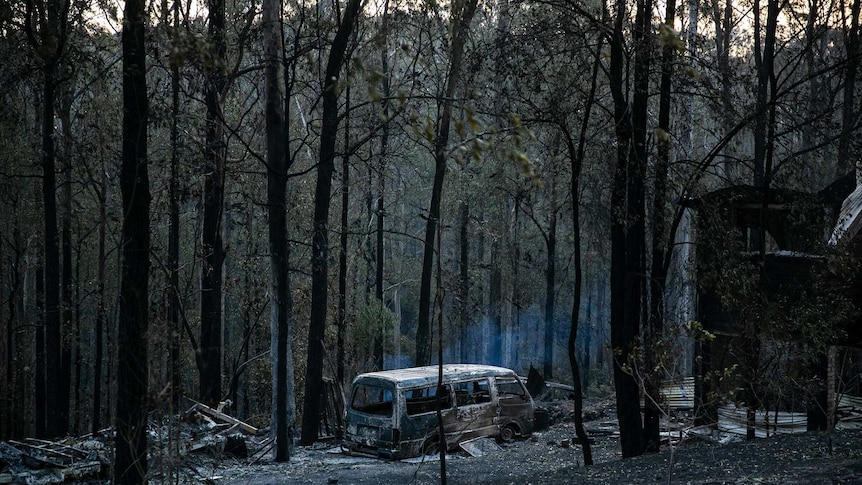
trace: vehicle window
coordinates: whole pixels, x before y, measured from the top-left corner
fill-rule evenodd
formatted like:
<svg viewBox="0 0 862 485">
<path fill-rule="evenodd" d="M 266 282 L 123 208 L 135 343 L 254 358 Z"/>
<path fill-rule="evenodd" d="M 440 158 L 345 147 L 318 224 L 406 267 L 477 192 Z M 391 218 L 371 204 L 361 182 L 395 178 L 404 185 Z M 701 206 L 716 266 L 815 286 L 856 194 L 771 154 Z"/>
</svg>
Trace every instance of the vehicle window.
<svg viewBox="0 0 862 485">
<path fill-rule="evenodd" d="M 392 400 L 393 394 L 391 389 L 375 386 L 359 384 L 355 389 L 351 403 L 351 407 L 355 410 L 370 414 L 392 416 L 393 406 Z"/>
<path fill-rule="evenodd" d="M 520 397 L 524 397 L 527 395 L 527 391 L 524 387 L 521 382 L 513 378 L 497 378 L 496 382 L 497 388 L 501 398 L 513 397 L 517 396 Z"/>
<path fill-rule="evenodd" d="M 405 395 L 406 409 L 408 415 L 416 415 L 436 411 L 437 401 L 437 384 L 432 386 L 409 390 L 404 391 Z M 447 409 L 451 407 L 451 398 L 448 386 L 446 386 L 441 398 L 441 409 Z"/>
<path fill-rule="evenodd" d="M 487 379 L 479 379 L 475 380 L 455 383 L 454 386 L 456 397 L 456 405 L 463 406 L 491 402 L 489 383 Z"/>
</svg>

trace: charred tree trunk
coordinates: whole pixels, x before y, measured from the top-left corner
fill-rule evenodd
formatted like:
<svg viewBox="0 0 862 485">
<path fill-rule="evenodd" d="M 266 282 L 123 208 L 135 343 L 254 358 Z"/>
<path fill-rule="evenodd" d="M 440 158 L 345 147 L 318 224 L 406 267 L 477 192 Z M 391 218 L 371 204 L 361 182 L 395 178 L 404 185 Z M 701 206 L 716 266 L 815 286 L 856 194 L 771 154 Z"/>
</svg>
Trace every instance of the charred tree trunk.
<svg viewBox="0 0 862 485">
<path fill-rule="evenodd" d="M 574 393 L 574 420 L 576 435 L 581 445 L 585 466 L 593 465 L 593 460 L 590 442 L 583 425 L 583 391 L 580 368 L 576 353 L 576 344 L 579 326 L 583 271 L 581 248 L 580 201 L 580 181 L 585 153 L 587 134 L 591 114 L 594 103 L 601 57 L 602 44 L 600 39 L 593 65 L 590 92 L 586 102 L 585 111 L 581 126 L 577 148 L 575 146 L 567 126 L 563 122 L 562 127 L 570 160 L 571 172 L 571 192 L 574 246 L 574 284 L 573 304 L 571 316 L 570 332 L 567 343 L 567 352 L 572 375 Z M 589 336 L 588 336 L 585 353 L 589 356 Z"/>
<path fill-rule="evenodd" d="M 58 405 L 60 415 L 59 427 L 66 433 L 70 428 L 70 402 L 72 359 L 72 351 L 73 341 L 76 345 L 78 340 L 73 338 L 73 328 L 72 275 L 73 269 L 71 235 L 72 199 L 71 186 L 72 180 L 71 141 L 71 102 L 65 99 L 61 99 L 58 115 L 60 119 L 63 136 L 64 147 L 63 166 L 63 178 L 60 191 L 61 198 L 60 225 L 62 265 L 61 278 L 61 369 L 61 387 L 58 393 L 61 401 Z"/>
<path fill-rule="evenodd" d="M 168 277 L 169 293 L 168 323 L 170 330 L 170 365 L 171 401 L 175 409 L 179 405 L 179 401 L 182 390 L 182 371 L 180 351 L 180 338 L 182 334 L 181 321 L 181 305 L 179 289 L 179 275 L 180 263 L 179 259 L 180 203 L 179 145 L 180 83 L 179 62 L 171 62 L 171 122 L 170 135 L 171 151 L 169 192 L 169 217 L 167 265 L 169 273 Z M 180 35 L 180 0 L 174 0 L 172 5 L 173 15 L 173 26 L 171 35 L 175 37 Z"/>
<path fill-rule="evenodd" d="M 22 393 L 16 393 L 17 387 L 17 382 L 23 380 L 20 369 L 24 367 L 19 360 L 19 354 L 23 347 L 22 339 L 17 336 L 15 329 L 19 316 L 18 307 L 23 295 L 21 277 L 21 265 L 22 259 L 20 222 L 19 218 L 14 218 L 10 245 L 13 253 L 9 258 L 8 266 L 9 270 L 7 312 L 5 326 L 5 358 L 5 388 L 10 390 L 9 395 L 2 397 L 2 410 L 4 414 L 3 425 L 5 432 L 4 436 L 10 438 L 19 438 L 20 420 L 15 418 L 19 413 L 20 404 L 25 398 Z M 16 210 L 18 204 L 16 199 Z"/>
<path fill-rule="evenodd" d="M 345 385 L 345 346 L 344 337 L 347 330 L 347 312 L 348 272 L 349 222 L 349 189 L 350 179 L 349 156 L 345 153 L 342 159 L 341 213 L 340 224 L 339 256 L 338 271 L 338 302 L 336 356 L 337 363 L 336 378 L 340 385 Z M 348 142 L 349 130 L 345 130 L 345 147 Z"/>
<path fill-rule="evenodd" d="M 46 371 L 44 384 L 45 388 L 46 432 L 49 437 L 64 436 L 63 415 L 68 419 L 68 398 L 66 410 L 62 409 L 63 401 L 62 336 L 60 298 L 60 250 L 57 224 L 56 177 L 55 114 L 58 69 L 64 52 L 67 35 L 69 0 L 26 0 L 25 31 L 31 46 L 42 62 L 41 160 L 42 170 L 42 200 L 44 215 L 44 326 Z"/>
<path fill-rule="evenodd" d="M 556 259 L 556 245 L 557 219 L 556 196 L 553 194 L 551 211 L 549 215 L 549 224 L 546 239 L 547 260 L 545 273 L 546 281 L 546 294 L 544 324 L 544 345 L 543 372 L 545 380 L 553 379 L 554 318 L 555 310 Z M 552 191 L 555 191 L 554 182 L 552 181 Z"/>
<path fill-rule="evenodd" d="M 224 257 L 222 234 L 226 154 L 224 120 L 223 97 L 226 84 L 225 70 L 225 0 L 208 0 L 208 34 L 211 44 L 211 58 L 206 77 L 205 97 L 206 113 L 206 138 L 204 152 L 205 174 L 203 212 L 203 225 L 201 247 L 203 258 L 200 281 L 201 287 L 201 297 L 200 356 L 198 360 L 200 392 L 200 400 L 211 405 L 218 403 L 222 396 L 221 382 L 222 340 L 222 280 Z"/>
<path fill-rule="evenodd" d="M 307 363 L 301 441 L 305 445 L 315 442 L 318 435 L 323 379 L 324 341 L 328 302 L 328 260 L 329 256 L 328 237 L 331 187 L 334 168 L 339 120 L 338 113 L 338 93 L 337 86 L 351 33 L 361 8 L 361 0 L 350 0 L 345 8 L 329 53 L 323 87 L 323 123 L 320 140 L 320 153 L 314 203 L 314 226 L 312 240 L 312 269 L 311 320 L 309 325 Z"/>
<path fill-rule="evenodd" d="M 747 405 L 747 428 L 746 437 L 750 440 L 755 438 L 755 412 L 758 406 L 758 387 L 761 343 L 760 333 L 766 324 L 765 291 L 766 237 L 765 220 L 769 199 L 769 191 L 772 175 L 774 141 L 776 89 L 775 58 L 776 34 L 780 9 L 778 0 L 767 0 L 767 8 L 765 33 L 760 18 L 761 13 L 760 0 L 754 0 L 754 56 L 758 82 L 756 94 L 754 137 L 754 187 L 761 189 L 762 198 L 758 231 L 752 232 L 752 246 L 750 250 L 757 251 L 759 262 L 758 288 L 760 292 L 755 315 L 747 322 L 743 345 L 746 386 L 742 399 Z"/>
<path fill-rule="evenodd" d="M 644 220 L 644 184 L 646 145 L 646 111 L 648 91 L 649 49 L 646 45 L 652 0 L 638 0 L 633 39 L 635 46 L 634 77 L 634 93 L 631 107 L 626 96 L 624 22 L 628 17 L 624 0 L 617 2 L 613 33 L 610 43 L 611 55 L 609 68 L 610 86 L 613 98 L 618 152 L 612 192 L 611 253 L 611 344 L 615 353 L 614 366 L 614 378 L 623 457 L 637 456 L 644 452 L 643 427 L 640 412 L 640 385 L 632 374 L 640 330 L 643 288 Z"/>
<path fill-rule="evenodd" d="M 454 107 L 454 95 L 460 79 L 464 50 L 469 32 L 469 27 L 476 10 L 477 4 L 476 0 L 457 0 L 452 3 L 452 38 L 449 69 L 447 74 L 445 91 L 437 100 L 438 113 L 436 122 L 434 144 L 435 172 L 429 209 L 424 238 L 424 249 L 419 302 L 418 321 L 416 339 L 416 365 L 426 365 L 431 363 L 431 320 L 430 316 L 433 264 L 435 253 L 440 249 L 435 246 L 435 236 L 441 213 L 442 188 L 448 154 L 448 145 L 451 120 Z"/>
<path fill-rule="evenodd" d="M 670 110 L 671 80 L 674 57 L 674 49 L 671 41 L 668 37 L 662 50 L 661 73 L 658 122 L 658 153 L 655 166 L 655 178 L 653 195 L 652 234 L 652 249 L 649 309 L 647 328 L 645 332 L 644 356 L 646 373 L 644 387 L 645 398 L 644 421 L 645 444 L 647 451 L 658 451 L 661 411 L 659 407 L 661 376 L 654 370 L 660 368 L 659 355 L 664 329 L 666 283 L 670 260 L 669 249 L 674 234 L 668 234 L 669 230 L 667 216 L 668 179 L 670 160 Z M 676 5 L 675 0 L 669 0 L 666 5 L 665 20 L 666 29 L 664 35 L 672 37 Z"/>
<path fill-rule="evenodd" d="M 856 82 L 859 68 L 862 63 L 862 35 L 860 32 L 860 0 L 852 0 L 850 24 L 845 33 L 847 64 L 844 71 L 842 121 L 842 131 L 839 139 L 838 154 L 838 168 L 837 179 L 855 168 L 859 170 L 858 161 L 856 167 L 853 166 L 852 157 L 853 149 L 852 144 L 857 138 L 856 133 L 860 125 L 858 114 L 855 109 L 856 95 Z M 860 178 L 857 174 L 856 180 L 858 186 Z"/>
<path fill-rule="evenodd" d="M 460 344 L 460 362 L 469 362 L 470 348 L 469 344 L 470 306 L 469 302 L 470 294 L 469 257 L 470 246 L 469 241 L 470 237 L 469 226 L 469 205 L 466 200 L 462 200 L 460 204 L 459 213 L 459 267 L 458 308 L 459 326 L 460 334 L 459 338 Z"/>
<path fill-rule="evenodd" d="M 275 462 L 289 461 L 293 442 L 294 412 L 293 359 L 290 344 L 292 317 L 292 298 L 289 275 L 289 248 L 287 234 L 286 186 L 290 164 L 286 152 L 285 96 L 282 91 L 283 81 L 282 63 L 283 55 L 283 35 L 281 29 L 281 3 L 277 0 L 264 0 L 262 26 L 264 30 L 265 68 L 265 103 L 267 166 L 267 202 L 272 294 L 271 311 L 271 347 L 273 366 L 273 416 L 275 444 Z"/>
<path fill-rule="evenodd" d="M 45 333 L 44 300 L 44 269 L 41 265 L 35 269 L 36 279 L 35 292 L 37 316 L 37 324 L 35 336 L 35 365 L 34 388 L 35 412 L 35 434 L 38 439 L 47 437 L 46 429 L 47 425 L 46 378 Z"/>
<path fill-rule="evenodd" d="M 502 365 L 502 341 L 503 337 L 502 320 L 502 264 L 500 256 L 499 242 L 495 240 L 491 243 L 489 294 L 488 317 L 491 328 L 488 337 L 491 342 L 487 342 L 490 361 L 493 365 Z"/>
<path fill-rule="evenodd" d="M 57 437 L 63 434 L 62 426 L 61 395 L 62 364 L 61 360 L 62 344 L 59 285 L 60 268 L 57 220 L 56 187 L 54 131 L 54 109 L 56 62 L 50 62 L 51 66 L 46 66 L 43 96 L 43 127 L 42 144 L 43 192 L 45 261 L 44 266 L 44 323 L 46 372 L 45 376 L 46 422 L 46 432 L 48 437 Z"/>
<path fill-rule="evenodd" d="M 113 480 L 115 484 L 135 484 L 146 483 L 148 470 L 147 453 L 148 317 L 148 291 L 150 236 L 149 215 L 150 200 L 147 157 L 147 131 L 148 111 L 145 38 L 146 18 L 145 2 L 141 0 L 127 0 L 125 6 L 122 38 L 123 54 L 123 104 L 121 186 L 123 208 L 120 316 L 117 341 L 120 358 L 117 373 L 115 457 Z"/>
<path fill-rule="evenodd" d="M 106 188 L 104 184 L 100 189 L 99 196 L 99 220 L 97 285 L 98 299 L 95 324 L 94 367 L 92 426 L 91 431 L 95 434 L 101 429 L 102 403 L 102 389 L 104 357 L 104 337 L 106 322 L 106 307 L 107 303 L 106 286 L 106 256 L 107 218 L 106 206 L 107 200 Z"/>
<path fill-rule="evenodd" d="M 385 172 L 387 164 L 388 149 L 390 129 L 389 112 L 390 84 L 388 55 L 389 18 L 388 10 L 389 2 L 385 0 L 382 15 L 382 23 L 383 49 L 381 53 L 381 67 L 383 75 L 382 84 L 382 109 L 383 123 L 380 144 L 380 150 L 377 174 L 376 226 L 375 271 L 375 298 L 379 300 L 381 307 L 385 307 L 383 283 L 385 254 L 384 249 L 384 208 Z M 375 336 L 375 367 L 382 370 L 385 364 L 384 359 L 384 345 L 385 333 Z"/>
</svg>

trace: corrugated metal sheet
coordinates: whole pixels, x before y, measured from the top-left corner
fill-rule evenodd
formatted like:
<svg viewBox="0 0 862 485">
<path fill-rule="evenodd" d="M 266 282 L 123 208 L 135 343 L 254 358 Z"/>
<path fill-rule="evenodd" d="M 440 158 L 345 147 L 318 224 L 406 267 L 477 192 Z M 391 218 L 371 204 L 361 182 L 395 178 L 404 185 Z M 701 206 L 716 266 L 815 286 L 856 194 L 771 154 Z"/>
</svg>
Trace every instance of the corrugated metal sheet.
<svg viewBox="0 0 862 485">
<path fill-rule="evenodd" d="M 761 411 L 755 411 L 755 436 L 760 438 L 779 434 L 802 433 L 807 430 L 807 414 L 781 411 L 777 412 L 772 411 L 768 413 Z M 747 435 L 747 409 L 730 405 L 718 408 L 718 429 L 725 432 L 743 435 Z"/>
<path fill-rule="evenodd" d="M 687 377 L 678 380 L 670 381 L 666 381 L 662 383 L 661 392 L 663 403 L 673 410 L 686 409 L 694 409 L 694 377 Z"/>
<path fill-rule="evenodd" d="M 689 410 L 694 408 L 694 377 L 679 378 L 681 379 L 663 381 L 660 388 L 661 400 L 660 404 L 664 409 L 668 409 L 672 411 L 681 410 Z M 641 405 L 643 408 L 645 396 L 641 396 Z"/>
<path fill-rule="evenodd" d="M 862 226 L 862 186 L 858 186 L 843 202 L 838 220 L 829 241 L 829 245 L 836 245 L 843 240 L 853 240 Z"/>
<path fill-rule="evenodd" d="M 836 416 L 838 420 L 836 424 L 836 429 L 843 430 L 858 430 L 862 429 L 862 397 L 851 396 L 844 394 L 840 394 L 837 401 Z"/>
</svg>

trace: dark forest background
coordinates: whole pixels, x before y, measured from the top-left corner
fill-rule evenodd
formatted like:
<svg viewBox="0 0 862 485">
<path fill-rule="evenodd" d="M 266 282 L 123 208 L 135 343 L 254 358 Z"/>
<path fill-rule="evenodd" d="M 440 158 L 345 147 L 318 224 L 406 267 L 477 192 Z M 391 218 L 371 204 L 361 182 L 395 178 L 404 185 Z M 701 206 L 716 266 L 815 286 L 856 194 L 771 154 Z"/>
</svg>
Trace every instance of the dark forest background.
<svg viewBox="0 0 862 485">
<path fill-rule="evenodd" d="M 640 454 L 657 434 L 658 409 L 638 409 L 641 394 L 655 395 L 659 381 L 695 373 L 699 344 L 713 337 L 697 323 L 697 290 L 708 284 L 727 311 L 745 308 L 756 332 L 743 351 L 757 357 L 738 375 L 752 383 L 765 371 L 764 356 L 820 355 L 840 322 L 852 315 L 841 270 L 796 304 L 762 298 L 765 255 L 783 246 L 761 218 L 759 234 L 740 234 L 733 225 L 696 229 L 697 208 L 720 206 L 706 195 L 723 189 L 751 187 L 765 210 L 779 190 L 815 194 L 843 179 L 852 192 L 860 156 L 860 0 L 727 0 L 578 2 L 565 0 L 339 1 L 161 1 L 118 4 L 80 0 L 11 0 L 0 9 L 0 438 L 78 436 L 157 409 L 176 409 L 180 393 L 211 404 L 230 399 L 229 413 L 258 426 L 284 419 L 275 432 L 307 444 L 316 440 L 322 379 L 329 376 L 346 387 L 357 373 L 443 361 L 500 364 L 525 374 L 532 364 L 548 379 L 575 384 L 591 395 L 615 392 L 620 404 L 623 456 Z M 816 229 L 810 252 L 835 258 L 841 268 L 852 268 L 855 260 L 827 243 L 837 212 L 805 223 Z M 778 335 L 805 335 L 805 349 L 769 345 Z M 744 251 L 760 254 L 761 266 L 732 257 Z M 696 266 L 697 251 L 720 256 L 710 265 Z"/>
</svg>

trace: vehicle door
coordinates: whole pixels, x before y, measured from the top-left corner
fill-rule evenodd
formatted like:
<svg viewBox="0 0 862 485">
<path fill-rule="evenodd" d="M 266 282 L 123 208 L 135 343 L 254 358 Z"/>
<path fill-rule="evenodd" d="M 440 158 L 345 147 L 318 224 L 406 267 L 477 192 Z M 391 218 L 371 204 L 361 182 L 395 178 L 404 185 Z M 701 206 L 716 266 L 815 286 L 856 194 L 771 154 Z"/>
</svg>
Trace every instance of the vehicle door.
<svg viewBox="0 0 862 485">
<path fill-rule="evenodd" d="M 497 412 L 497 406 L 493 402 L 488 378 L 477 378 L 453 383 L 456 403 L 455 415 L 456 419 L 456 425 L 451 435 L 450 442 L 455 443 L 482 436 L 495 436 L 499 429 L 496 424 Z"/>
<path fill-rule="evenodd" d="M 499 423 L 501 430 L 508 428 L 516 434 L 527 435 L 532 432 L 533 425 L 534 403 L 529 393 L 521 381 L 516 376 L 495 378 L 495 384 L 499 406 L 500 416 Z M 500 432 L 506 442 L 513 437 L 513 433 L 508 434 L 504 431 Z"/>
</svg>

